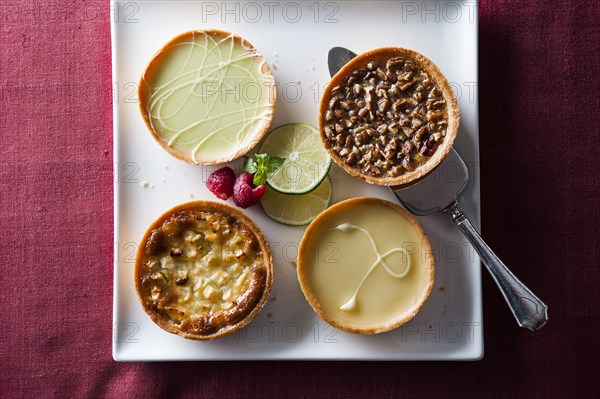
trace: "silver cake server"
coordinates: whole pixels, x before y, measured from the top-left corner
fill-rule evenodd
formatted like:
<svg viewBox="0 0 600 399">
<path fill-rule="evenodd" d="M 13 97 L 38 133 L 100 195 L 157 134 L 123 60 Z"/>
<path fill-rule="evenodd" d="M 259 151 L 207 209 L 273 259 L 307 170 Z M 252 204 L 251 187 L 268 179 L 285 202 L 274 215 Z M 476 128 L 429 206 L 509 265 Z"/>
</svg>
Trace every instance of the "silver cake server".
<svg viewBox="0 0 600 399">
<path fill-rule="evenodd" d="M 520 281 L 507 267 L 490 248 L 459 208 L 459 199 L 462 192 L 469 182 L 469 175 L 466 164 L 453 148 L 442 163 L 429 175 L 420 181 L 405 188 L 399 189 L 390 188 L 402 204 L 412 213 L 421 216 L 437 212 L 449 214 L 479 255 L 483 263 L 500 289 L 519 326 L 535 331 L 545 325 L 548 321 L 547 306 Z M 357 55 L 344 47 L 334 47 L 328 53 L 328 65 L 331 76 L 335 75 L 346 63 Z"/>
</svg>

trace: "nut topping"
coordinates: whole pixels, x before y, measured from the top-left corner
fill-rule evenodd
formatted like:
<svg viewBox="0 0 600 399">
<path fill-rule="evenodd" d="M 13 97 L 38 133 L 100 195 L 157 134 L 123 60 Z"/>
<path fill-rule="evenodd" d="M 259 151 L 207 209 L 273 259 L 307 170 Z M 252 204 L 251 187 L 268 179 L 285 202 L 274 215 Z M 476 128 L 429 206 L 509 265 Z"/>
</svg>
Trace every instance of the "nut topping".
<svg viewBox="0 0 600 399">
<path fill-rule="evenodd" d="M 352 166 L 365 174 L 377 177 L 383 175 L 395 177 L 414 170 L 433 156 L 445 137 L 448 124 L 448 107 L 442 92 L 424 69 L 415 61 L 401 57 L 395 57 L 385 60 L 370 60 L 365 67 L 351 72 L 334 89 L 325 114 L 326 121 L 322 129 L 332 150 L 340 156 L 346 164 Z"/>
<path fill-rule="evenodd" d="M 172 257 L 178 257 L 183 255 L 183 250 L 180 248 L 173 248 L 172 250 L 171 248 L 170 255 Z"/>
</svg>

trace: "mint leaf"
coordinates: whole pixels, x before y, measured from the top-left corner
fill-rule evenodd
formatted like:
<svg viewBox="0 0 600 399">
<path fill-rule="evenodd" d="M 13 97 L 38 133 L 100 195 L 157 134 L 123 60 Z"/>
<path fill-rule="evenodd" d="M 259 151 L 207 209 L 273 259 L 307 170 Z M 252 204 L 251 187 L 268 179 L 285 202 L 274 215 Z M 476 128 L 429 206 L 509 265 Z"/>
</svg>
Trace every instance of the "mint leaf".
<svg viewBox="0 0 600 399">
<path fill-rule="evenodd" d="M 255 160 L 251 157 L 247 156 L 244 157 L 244 161 L 243 170 L 247 172 L 253 174 L 257 172 L 257 164 Z"/>
<path fill-rule="evenodd" d="M 250 157 L 245 157 L 244 167 L 244 171 L 254 174 L 253 180 L 253 184 L 257 186 L 263 184 L 266 180 L 269 173 L 272 173 L 278 169 L 282 165 L 286 158 L 276 157 L 272 157 L 265 153 L 261 154 L 255 154 L 255 160 Z"/>
<path fill-rule="evenodd" d="M 254 174 L 253 183 L 256 186 L 258 186 L 262 184 L 266 181 L 267 177 L 267 175 L 266 171 L 262 170 L 259 170 Z"/>
<path fill-rule="evenodd" d="M 274 156 L 270 158 L 267 170 L 268 173 L 272 173 L 274 172 L 281 167 L 285 160 L 285 158 L 277 157 Z"/>
<path fill-rule="evenodd" d="M 262 164 L 264 165 L 268 163 L 270 157 L 265 153 L 261 154 L 255 154 L 256 159 L 258 164 L 260 165 Z"/>
<path fill-rule="evenodd" d="M 267 177 L 268 171 L 269 156 L 266 154 L 256 154 L 255 156 L 257 165 L 256 172 L 254 176 L 253 183 L 257 186 L 265 182 Z"/>
</svg>

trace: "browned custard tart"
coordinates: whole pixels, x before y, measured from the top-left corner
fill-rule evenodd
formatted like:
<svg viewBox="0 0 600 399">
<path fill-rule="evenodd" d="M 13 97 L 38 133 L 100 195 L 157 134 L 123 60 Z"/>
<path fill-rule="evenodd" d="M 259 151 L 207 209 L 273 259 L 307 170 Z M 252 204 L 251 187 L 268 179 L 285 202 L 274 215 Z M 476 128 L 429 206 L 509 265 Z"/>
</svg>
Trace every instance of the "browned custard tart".
<svg viewBox="0 0 600 399">
<path fill-rule="evenodd" d="M 241 212 L 229 206 L 208 201 L 195 201 L 177 206 L 160 216 L 149 228 L 142 239 L 135 266 L 135 284 L 139 298 L 145 311 L 157 325 L 167 331 L 189 339 L 206 340 L 217 338 L 234 332 L 249 323 L 263 306 L 269 294 L 273 276 L 272 257 L 264 237 L 255 223 Z"/>
<path fill-rule="evenodd" d="M 319 123 L 321 136 L 327 150 L 335 162 L 350 174 L 373 184 L 393 186 L 406 185 L 425 176 L 441 163 L 451 148 L 459 128 L 459 110 L 455 95 L 449 83 L 441 72 L 429 59 L 414 51 L 402 48 L 389 47 L 378 49 L 359 55 L 343 67 L 332 79 L 325 89 L 320 105 Z"/>
</svg>

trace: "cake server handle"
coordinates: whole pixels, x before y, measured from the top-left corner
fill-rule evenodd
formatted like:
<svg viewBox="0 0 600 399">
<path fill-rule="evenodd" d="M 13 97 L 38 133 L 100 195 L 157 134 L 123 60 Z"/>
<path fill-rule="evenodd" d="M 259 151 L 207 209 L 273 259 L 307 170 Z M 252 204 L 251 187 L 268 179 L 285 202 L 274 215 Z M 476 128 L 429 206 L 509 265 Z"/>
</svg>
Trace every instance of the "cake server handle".
<svg viewBox="0 0 600 399">
<path fill-rule="evenodd" d="M 514 275 L 485 242 L 470 222 L 458 207 L 458 203 L 456 202 L 444 210 L 444 212 L 450 214 L 453 220 L 473 246 L 498 286 L 510 308 L 519 325 L 532 331 L 537 331 L 546 324 L 548 320 L 547 305 L 543 302 L 534 294 Z"/>
</svg>

